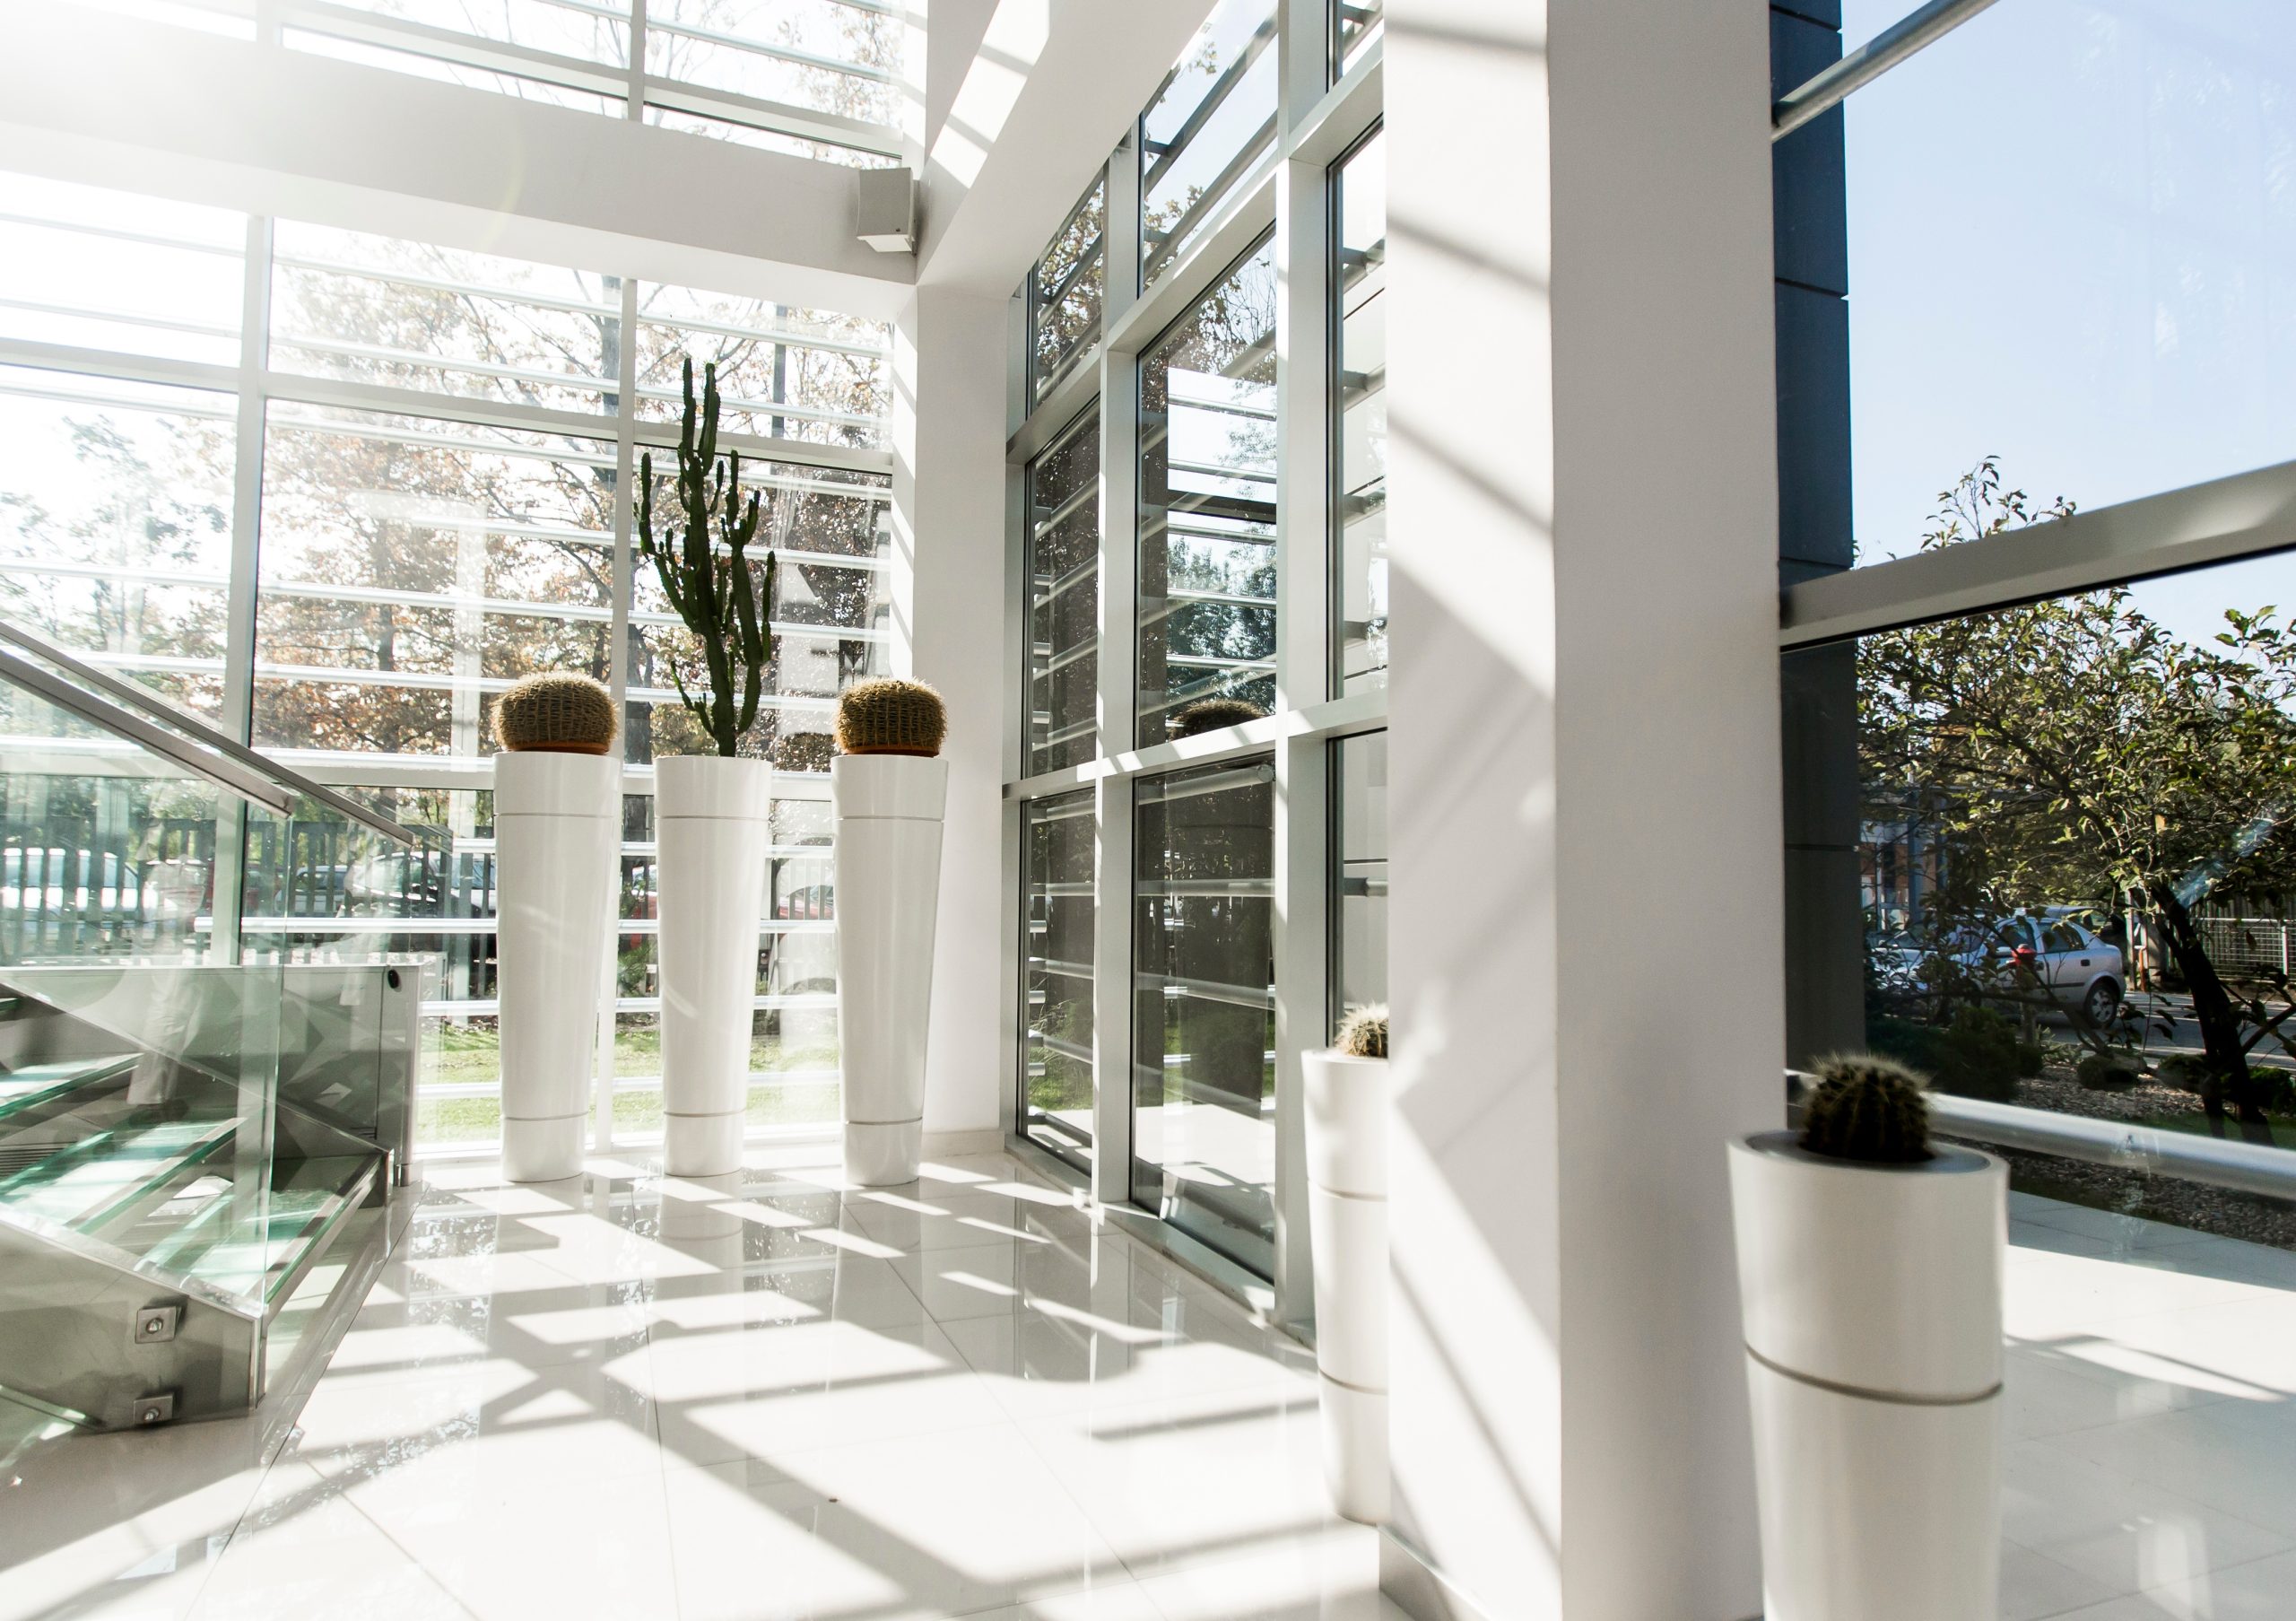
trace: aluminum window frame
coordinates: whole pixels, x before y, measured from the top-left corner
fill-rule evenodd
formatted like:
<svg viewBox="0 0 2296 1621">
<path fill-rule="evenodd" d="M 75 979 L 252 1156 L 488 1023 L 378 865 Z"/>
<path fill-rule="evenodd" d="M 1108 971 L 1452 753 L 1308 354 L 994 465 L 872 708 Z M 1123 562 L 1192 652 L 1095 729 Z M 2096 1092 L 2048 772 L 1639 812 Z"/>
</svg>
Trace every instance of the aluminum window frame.
<svg viewBox="0 0 2296 1621">
<path fill-rule="evenodd" d="M 1138 121 L 1107 163 L 1106 278 L 1100 332 L 1037 399 L 1028 374 L 1028 287 L 1013 295 L 1008 475 L 1007 689 L 1024 693 L 1027 672 L 1017 623 L 1024 583 L 1026 467 L 1097 404 L 1101 451 L 1100 754 L 1075 766 L 1030 775 L 1018 699 L 1006 717 L 1004 1004 L 1016 1013 L 1022 990 L 1022 807 L 1046 797 L 1090 789 L 1095 808 L 1094 1166 L 1089 1185 L 1116 1222 L 1203 1274 L 1270 1322 L 1305 1335 L 1312 1327 L 1300 1054 L 1325 1045 L 1329 996 L 1330 742 L 1387 728 L 1387 692 L 1331 696 L 1336 649 L 1327 608 L 1334 547 L 1330 527 L 1328 388 L 1335 336 L 1326 262 L 1335 162 L 1381 122 L 1383 41 L 1371 39 L 1337 83 L 1331 83 L 1330 0 L 1279 0 L 1277 138 L 1216 205 L 1196 238 L 1141 291 Z M 1275 838 L 1277 1063 L 1274 1276 L 1263 1279 L 1130 1203 L 1135 784 L 1147 777 L 1247 756 L 1273 757 L 1278 779 Z M 1194 736 L 1134 747 L 1139 519 L 1136 501 L 1140 358 L 1270 232 L 1278 262 L 1277 362 L 1278 458 L 1276 710 L 1267 717 Z M 1014 1129 L 1023 1037 L 1008 1022 L 999 1072 L 1011 1078 L 1001 1111 L 1008 1146 L 1057 1174 L 1080 1177 Z"/>
</svg>

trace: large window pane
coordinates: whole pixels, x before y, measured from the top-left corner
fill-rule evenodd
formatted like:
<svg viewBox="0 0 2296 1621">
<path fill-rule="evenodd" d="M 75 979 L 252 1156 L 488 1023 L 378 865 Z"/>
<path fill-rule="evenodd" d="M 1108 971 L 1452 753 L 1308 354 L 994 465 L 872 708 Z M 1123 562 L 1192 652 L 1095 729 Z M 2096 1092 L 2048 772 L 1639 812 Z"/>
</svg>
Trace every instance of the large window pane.
<svg viewBox="0 0 2296 1621">
<path fill-rule="evenodd" d="M 613 588 L 613 450 L 609 443 L 442 422 L 281 405 L 274 408 L 266 440 L 255 721 L 256 740 L 270 746 L 349 753 L 482 754 L 491 751 L 484 719 L 491 695 L 523 674 L 558 668 L 605 676 Z"/>
<path fill-rule="evenodd" d="M 1097 413 L 1087 417 L 1030 466 L 1028 479 L 1029 728 L 1031 775 L 1091 760 L 1098 751 L 1099 557 L 1099 423 Z"/>
<path fill-rule="evenodd" d="M 2296 884 L 2296 640 L 2269 605 L 2296 600 L 2296 562 L 2274 558 L 1892 632 L 1788 657 L 1789 818 L 1796 998 L 1831 992 L 1840 1024 L 1933 1076 L 1941 1089 L 2032 1108 L 2296 1149 L 2296 1052 L 2285 1023 L 2296 988 L 2284 966 Z M 2239 1237 L 2296 1245 L 2296 1222 L 2283 1209 L 2098 1165 L 2073 1179 L 2009 1155 L 2027 1190 Z M 1984 484 L 1961 487 L 1963 533 L 1984 529 L 2002 505 Z"/>
<path fill-rule="evenodd" d="M 1384 1004 L 1387 1001 L 1387 734 L 1379 732 L 1344 739 L 1331 745 L 1333 796 L 1332 1012 L 1335 1018 L 1350 1009 Z"/>
<path fill-rule="evenodd" d="M 640 290 L 638 341 L 639 415 L 648 423 L 676 423 L 683 410 L 683 363 L 691 358 L 699 397 L 708 364 L 717 364 L 724 431 L 855 448 L 882 448 L 890 405 L 889 333 L 885 324 L 751 299 L 648 283 Z"/>
<path fill-rule="evenodd" d="M 1848 292 L 1857 561 L 1868 563 L 1916 551 L 1935 491 L 1993 453 L 2035 494 L 2063 492 L 2090 509 L 2287 459 L 2296 452 L 2296 213 L 2288 204 L 2288 154 L 2296 139 L 2296 10 L 2278 4 L 2137 5 L 2124 0 L 2039 0 L 1991 8 L 1857 92 L 1847 104 Z M 1908 8 L 1898 0 L 1861 0 L 1846 7 L 1847 39 L 1863 39 Z"/>
<path fill-rule="evenodd" d="M 239 214 L 25 176 L 0 173 L 0 337 L 224 365 L 238 364 L 247 221 Z"/>
<path fill-rule="evenodd" d="M 1386 422 L 1384 330 L 1386 173 L 1383 135 L 1374 132 L 1335 170 L 1337 222 L 1332 283 L 1338 299 L 1335 408 L 1338 423 L 1333 491 L 1335 634 L 1342 693 L 1384 687 L 1387 672 L 1387 567 L 1385 524 Z"/>
<path fill-rule="evenodd" d="M 1100 335 L 1105 279 L 1106 185 L 1103 178 L 1078 205 L 1031 271 L 1029 286 L 1031 399 L 1039 399 Z"/>
<path fill-rule="evenodd" d="M 1145 745 L 1181 733 L 1215 712 L 1190 708 L 1218 697 L 1265 714 L 1274 705 L 1277 453 L 1274 336 L 1277 286 L 1272 243 L 1254 250 L 1143 359 L 1140 385 L 1138 742 Z M 1229 707 L 1217 711 L 1231 719 L 1244 711 Z"/>
<path fill-rule="evenodd" d="M 233 495 L 235 398 L 230 395 L 147 386 L 0 366 L 0 616 L 153 687 L 211 719 L 220 711 Z"/>
<path fill-rule="evenodd" d="M 1140 121 L 1142 286 L 1150 285 L 1203 232 L 1238 183 L 1273 146 L 1277 107 L 1276 9 L 1271 0 L 1222 0 L 1175 65 Z"/>
<path fill-rule="evenodd" d="M 620 361 L 620 283 L 596 274 L 283 221 L 275 229 L 269 362 L 275 370 L 298 375 L 340 378 L 454 396 L 584 412 L 612 413 Z"/>
<path fill-rule="evenodd" d="M 771 548 L 778 563 L 772 621 L 778 643 L 766 672 L 763 700 L 745 747 L 787 771 L 827 772 L 831 715 L 835 696 L 857 678 L 884 672 L 891 632 L 889 619 L 890 482 L 881 475 L 744 461 L 743 486 L 765 497 L 753 559 Z M 670 609 L 654 565 L 639 561 L 634 583 L 626 748 L 629 760 L 642 763 L 660 755 L 709 752 L 712 744 L 677 694 L 676 673 L 697 695 L 707 692 L 707 669 L 691 633 Z M 657 525 L 666 521 L 669 478 L 665 453 L 656 461 Z"/>
<path fill-rule="evenodd" d="M 1133 1192 L 1136 1201 L 1264 1277 L 1272 1273 L 1274 1138 L 1273 941 L 1274 771 L 1266 761 L 1177 773 L 1137 784 L 1135 831 Z"/>
<path fill-rule="evenodd" d="M 1089 790 L 1031 804 L 1026 812 L 1027 888 L 1023 906 L 1023 1039 L 1020 1117 L 1023 1134 L 1075 1163 L 1089 1163 L 1092 1148 L 1093 1068 L 1094 848 L 1093 794 Z"/>
<path fill-rule="evenodd" d="M 752 99 L 891 126 L 899 121 L 899 74 L 907 21 L 900 10 L 888 5 L 837 4 L 835 0 L 648 0 L 646 67 L 652 77 L 733 92 Z"/>
</svg>

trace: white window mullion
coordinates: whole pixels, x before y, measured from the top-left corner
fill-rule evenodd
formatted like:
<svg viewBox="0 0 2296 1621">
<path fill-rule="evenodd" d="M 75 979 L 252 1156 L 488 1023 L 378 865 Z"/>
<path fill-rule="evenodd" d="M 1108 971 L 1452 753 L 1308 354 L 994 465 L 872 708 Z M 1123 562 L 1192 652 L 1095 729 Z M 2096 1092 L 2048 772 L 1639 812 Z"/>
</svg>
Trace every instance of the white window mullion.
<svg viewBox="0 0 2296 1621">
<path fill-rule="evenodd" d="M 627 700 L 630 688 L 628 648 L 635 588 L 635 461 L 638 289 L 636 278 L 624 276 L 621 287 L 618 344 L 613 612 L 608 645 L 608 684 L 616 715 L 627 721 Z M 618 972 L 618 954 L 610 946 L 596 1058 L 594 1146 L 603 1153 L 614 1147 L 613 1096 L 618 1024 L 614 977 Z M 634 0 L 633 61 L 642 31 L 645 0 Z M 618 911 L 620 846 L 617 839 L 617 880 L 613 887 Z M 627 759 L 627 740 L 618 741 Z M 614 809 L 619 823 L 622 806 L 617 803 Z M 607 926 L 618 930 L 618 918 Z"/>
</svg>

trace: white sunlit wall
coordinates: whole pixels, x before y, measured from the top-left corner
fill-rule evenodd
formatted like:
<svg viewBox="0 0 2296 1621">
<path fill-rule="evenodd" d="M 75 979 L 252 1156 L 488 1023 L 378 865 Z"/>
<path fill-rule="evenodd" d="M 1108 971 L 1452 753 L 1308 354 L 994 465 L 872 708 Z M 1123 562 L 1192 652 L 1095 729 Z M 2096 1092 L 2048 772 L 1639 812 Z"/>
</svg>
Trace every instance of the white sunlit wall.
<svg viewBox="0 0 2296 1621">
<path fill-rule="evenodd" d="M 622 709 L 626 766 L 616 994 L 598 1068 L 598 1142 L 640 1142 L 660 1131 L 651 761 L 708 746 L 674 690 L 692 648 L 632 541 L 633 492 L 643 458 L 675 445 L 683 359 L 718 366 L 726 444 L 765 502 L 762 538 L 779 556 L 776 658 L 748 748 L 777 763 L 773 858 L 760 936 L 751 1120 L 757 1129 L 825 1124 L 838 1117 L 829 717 L 840 687 L 885 666 L 891 457 L 885 445 L 890 336 L 882 322 L 0 173 L 0 614 L 167 693 L 298 768 L 433 836 L 424 850 L 392 854 L 304 828 L 278 915 L 247 917 L 248 938 L 320 960 L 436 954 L 417 1138 L 422 1151 L 485 1150 L 499 1137 L 489 711 L 494 695 L 529 671 L 574 669 L 607 683 Z"/>
<path fill-rule="evenodd" d="M 1222 0 L 1048 243 L 1016 297 L 1011 607 L 1019 652 L 1007 787 L 1015 1037 L 1008 1052 L 1013 1133 L 1091 1178 L 1100 1197 L 1292 1321 L 1309 1316 L 1298 1057 L 1326 1043 L 1342 1011 L 1385 998 L 1384 180 L 1378 5 Z"/>
</svg>

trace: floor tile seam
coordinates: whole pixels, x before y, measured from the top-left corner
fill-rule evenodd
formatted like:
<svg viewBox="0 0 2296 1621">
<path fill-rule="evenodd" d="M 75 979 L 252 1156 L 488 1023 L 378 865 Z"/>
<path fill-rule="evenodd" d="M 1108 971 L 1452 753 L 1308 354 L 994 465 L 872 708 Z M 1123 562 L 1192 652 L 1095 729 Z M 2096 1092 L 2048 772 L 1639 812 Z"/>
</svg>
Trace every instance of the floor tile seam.
<svg viewBox="0 0 2296 1621">
<path fill-rule="evenodd" d="M 919 1440 L 966 1434 L 1003 1426 L 1019 1429 L 1020 1422 L 999 1411 L 995 1416 L 909 1431 L 868 1439 L 848 1439 L 778 1451 L 769 1456 L 752 1452 L 703 1463 L 683 1458 L 673 1463 L 673 1450 L 665 1442 L 661 1448 L 662 1471 L 665 1478 L 674 1471 L 702 1472 L 754 1461 L 779 1470 L 784 1460 L 800 1460 L 823 1453 L 865 1447 L 897 1447 Z M 788 1478 L 787 1484 L 813 1491 L 804 1481 Z"/>
<path fill-rule="evenodd" d="M 2140 1588 L 2125 1597 L 2146 1598 L 2154 1595 L 2174 1595 L 2179 1588 L 2190 1589 L 2234 1573 L 2274 1561 L 2287 1559 L 2293 1549 L 2283 1548 L 2248 1559 L 2216 1567 L 2192 1576 L 2181 1577 Z"/>
<path fill-rule="evenodd" d="M 2177 1499 L 2209 1514 L 2232 1521 L 2252 1530 L 2289 1545 L 2260 1557 L 2275 1557 L 2296 1549 L 2296 1518 L 2285 1527 L 2264 1522 L 2239 1510 L 2225 1508 L 2146 1474 L 2134 1473 L 2099 1462 L 2070 1449 L 2057 1446 L 2049 1439 L 2039 1439 L 2032 1443 L 2058 1453 L 2076 1463 L 2105 1472 L 2119 1482 L 2134 1485 Z M 2170 1413 L 2147 1416 L 2147 1419 L 2179 1416 Z M 2093 1434 L 2097 1432 L 2086 1430 L 2072 1433 L 2080 1435 Z M 2124 1424 L 2143 1421 L 2125 1419 Z"/>
<path fill-rule="evenodd" d="M 2229 1308 L 2276 1303 L 2284 1299 L 2296 1299 L 2281 1291 L 2274 1291 L 2266 1285 L 2257 1285 L 2254 1297 L 2236 1297 L 2083 1319 L 2077 1323 L 2057 1329 L 2046 1342 L 2034 1336 L 2020 1336 L 2005 1329 L 2005 1342 L 2059 1346 L 2066 1335 L 2077 1335 L 2094 1339 L 2110 1339 L 2100 1330 L 2169 1319 L 2185 1319 L 2202 1312 L 2220 1312 Z"/>
<path fill-rule="evenodd" d="M 2279 1545 L 2264 1554 L 2208 1566 L 2210 1571 L 2296 1551 L 2296 1535 L 2271 1528 L 2234 1512 L 2222 1509 L 2178 1489 L 2149 1479 L 2120 1474 L 2071 1452 L 2050 1448 L 2074 1464 L 2085 1464 L 2112 1476 L 2115 1487 L 2124 1489 L 2133 1485 L 2161 1499 L 2172 1500 L 2163 1505 L 2171 1512 L 2185 1511 L 2197 1517 L 2229 1522 Z M 2101 1531 L 2093 1530 L 2072 1537 L 2052 1538 L 2046 1543 L 2029 1538 L 2016 1539 L 2028 1551 L 2055 1558 L 2052 1549 L 2111 1534 L 2116 1528 L 2109 1527 Z"/>
<path fill-rule="evenodd" d="M 2056 1568 L 2072 1581 L 2101 1590 L 2101 1594 L 2078 1598 L 2072 1602 L 2024 1615 L 2023 1621 L 2057 1621 L 2057 1617 L 2074 1616 L 2103 1604 L 2113 1604 L 2140 1595 L 2135 1587 L 2114 1591 L 2110 1585 L 2028 1546 L 2004 1536 L 2002 1541 L 2005 1553 L 2012 1549 Z"/>
</svg>

